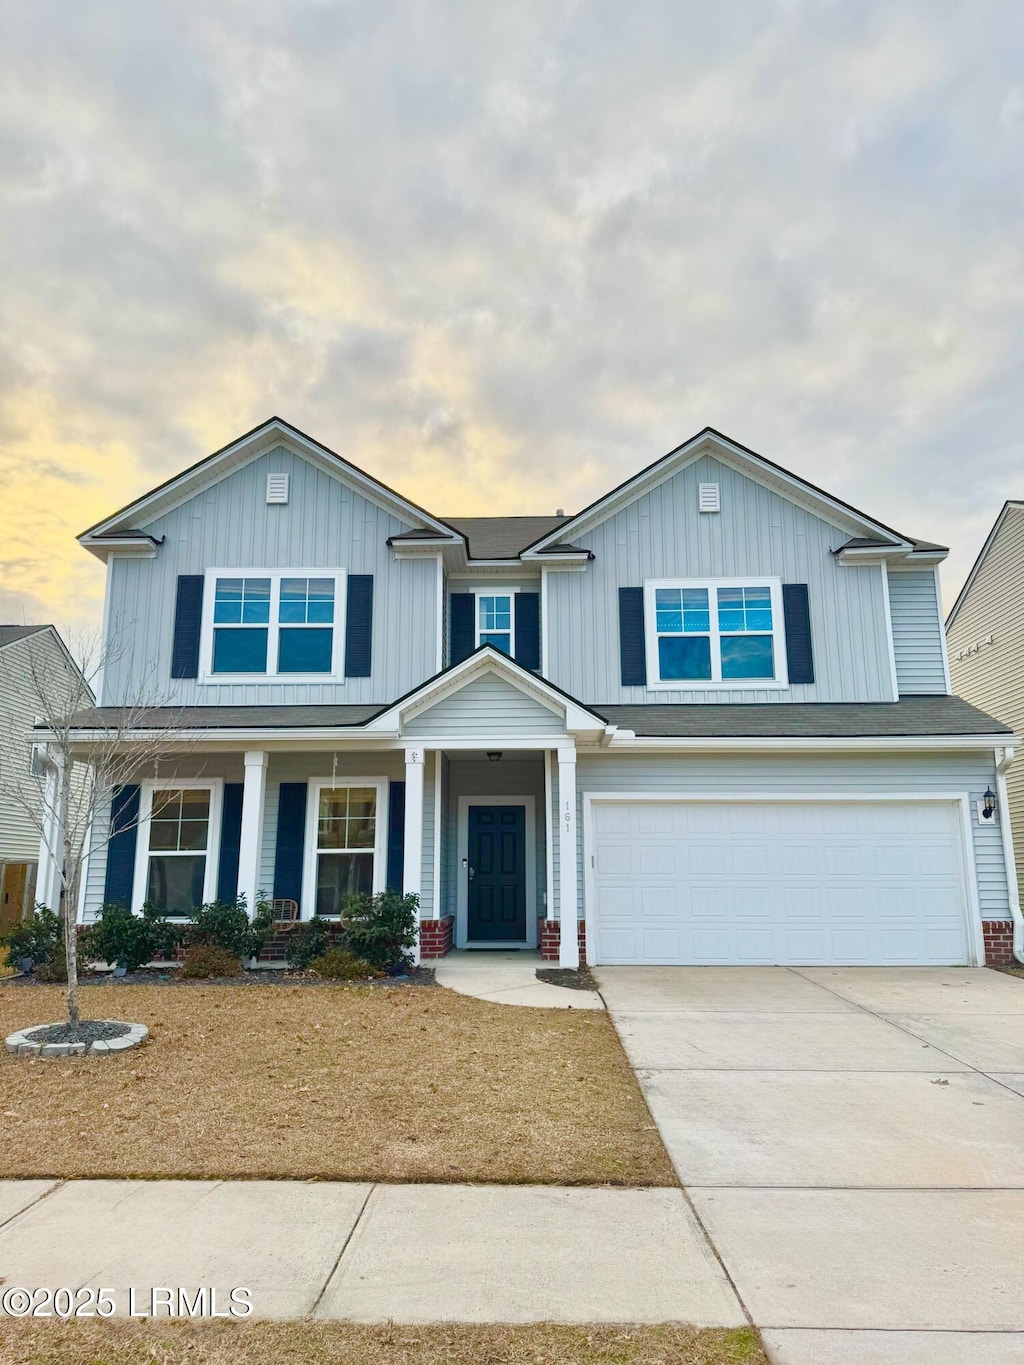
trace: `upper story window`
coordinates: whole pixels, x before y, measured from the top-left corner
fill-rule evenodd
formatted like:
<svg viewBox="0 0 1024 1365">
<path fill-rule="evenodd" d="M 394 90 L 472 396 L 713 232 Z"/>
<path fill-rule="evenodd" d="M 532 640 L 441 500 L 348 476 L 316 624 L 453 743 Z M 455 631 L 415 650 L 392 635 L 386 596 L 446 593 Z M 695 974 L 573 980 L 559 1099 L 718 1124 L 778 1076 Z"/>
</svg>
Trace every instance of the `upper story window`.
<svg viewBox="0 0 1024 1365">
<path fill-rule="evenodd" d="M 509 655 L 513 655 L 514 617 L 515 593 L 492 594 L 477 595 L 477 646 L 488 644 Z"/>
<path fill-rule="evenodd" d="M 648 677 L 650 686 L 688 688 L 712 686 L 785 686 L 787 682 L 780 581 L 765 578 L 745 580 L 685 580 L 648 582 L 645 586 L 646 634 L 648 645 Z"/>
<path fill-rule="evenodd" d="M 208 571 L 205 615 L 201 651 L 201 677 L 208 682 L 241 677 L 282 677 L 294 681 L 336 679 L 342 670 L 344 570 L 231 571 L 216 570 Z"/>
</svg>

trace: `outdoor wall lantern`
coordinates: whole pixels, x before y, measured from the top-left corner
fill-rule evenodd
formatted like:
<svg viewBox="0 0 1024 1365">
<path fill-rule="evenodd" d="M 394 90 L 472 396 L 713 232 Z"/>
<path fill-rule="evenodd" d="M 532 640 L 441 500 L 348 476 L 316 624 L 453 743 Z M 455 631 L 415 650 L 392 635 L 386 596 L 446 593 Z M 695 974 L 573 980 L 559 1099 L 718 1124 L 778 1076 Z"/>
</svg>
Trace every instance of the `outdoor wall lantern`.
<svg viewBox="0 0 1024 1365">
<path fill-rule="evenodd" d="M 985 790 L 981 812 L 982 817 L 986 820 L 991 820 L 995 812 L 996 800 L 996 796 L 990 787 Z"/>
<path fill-rule="evenodd" d="M 500 761 L 502 757 L 502 751 L 487 751 L 487 757 L 489 761 L 494 762 Z"/>
</svg>

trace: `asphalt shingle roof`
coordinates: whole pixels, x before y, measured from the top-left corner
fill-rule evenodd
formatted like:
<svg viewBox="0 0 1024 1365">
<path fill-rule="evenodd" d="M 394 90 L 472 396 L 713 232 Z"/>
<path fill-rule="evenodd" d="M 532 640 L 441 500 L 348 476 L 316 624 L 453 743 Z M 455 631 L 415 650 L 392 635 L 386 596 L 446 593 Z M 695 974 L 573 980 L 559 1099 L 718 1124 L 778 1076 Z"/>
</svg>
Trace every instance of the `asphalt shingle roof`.
<svg viewBox="0 0 1024 1365">
<path fill-rule="evenodd" d="M 0 648 L 48 629 L 49 625 L 0 625 Z"/>
<path fill-rule="evenodd" d="M 470 557 L 474 559 L 493 559 L 516 558 L 523 549 L 571 519 L 564 516 L 520 516 L 516 517 L 440 517 L 467 538 Z"/>
</svg>

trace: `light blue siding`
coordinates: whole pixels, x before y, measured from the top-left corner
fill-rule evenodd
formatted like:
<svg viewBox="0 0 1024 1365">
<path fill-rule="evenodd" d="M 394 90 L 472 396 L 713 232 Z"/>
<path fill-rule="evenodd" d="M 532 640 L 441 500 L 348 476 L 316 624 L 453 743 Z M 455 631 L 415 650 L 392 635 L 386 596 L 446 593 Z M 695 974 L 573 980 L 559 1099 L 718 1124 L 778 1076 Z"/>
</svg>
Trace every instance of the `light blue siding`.
<svg viewBox="0 0 1024 1365">
<path fill-rule="evenodd" d="M 565 732 L 564 714 L 560 716 L 498 675 L 487 674 L 468 683 L 406 723 L 405 731 L 408 735 L 437 737 L 538 736 L 561 734 Z"/>
<path fill-rule="evenodd" d="M 888 584 L 893 634 L 893 645 L 897 677 L 900 695 L 947 693 L 943 654 L 944 633 L 937 595 L 936 575 L 931 567 L 912 570 L 888 570 Z"/>
<path fill-rule="evenodd" d="M 386 703 L 410 690 L 436 671 L 437 566 L 435 557 L 396 559 L 385 541 L 410 527 L 313 463 L 282 447 L 263 455 L 142 528 L 163 542 L 154 559 L 115 557 L 112 563 L 108 615 L 112 655 L 104 674 L 103 704 L 145 700 L 167 705 L 322 703 Z M 222 568 L 338 568 L 375 577 L 371 676 L 330 683 L 290 683 L 279 680 L 206 684 L 169 678 L 177 575 Z M 266 505 L 266 475 L 283 471 L 292 477 L 288 505 Z"/>
<path fill-rule="evenodd" d="M 888 755 L 710 755 L 706 754 L 627 756 L 581 754 L 578 764 L 580 897 L 583 893 L 582 795 L 586 792 L 678 793 L 682 795 L 802 793 L 885 794 L 937 793 L 970 796 L 974 859 L 982 917 L 1003 918 L 1010 916 L 1000 828 L 997 823 L 980 824 L 975 803 L 995 780 L 994 757 L 983 753 L 920 754 L 907 752 Z"/>
<path fill-rule="evenodd" d="M 877 566 L 840 566 L 833 554 L 850 535 L 712 457 L 705 455 L 590 531 L 573 536 L 573 542 L 593 551 L 595 558 L 583 572 L 551 572 L 548 576 L 548 670 L 554 683 L 586 703 L 893 701 L 882 580 Z M 652 690 L 620 684 L 618 589 L 656 578 L 744 577 L 762 575 L 808 584 L 816 683 L 774 690 Z M 719 483 L 722 511 L 703 515 L 697 509 L 698 483 Z"/>
</svg>

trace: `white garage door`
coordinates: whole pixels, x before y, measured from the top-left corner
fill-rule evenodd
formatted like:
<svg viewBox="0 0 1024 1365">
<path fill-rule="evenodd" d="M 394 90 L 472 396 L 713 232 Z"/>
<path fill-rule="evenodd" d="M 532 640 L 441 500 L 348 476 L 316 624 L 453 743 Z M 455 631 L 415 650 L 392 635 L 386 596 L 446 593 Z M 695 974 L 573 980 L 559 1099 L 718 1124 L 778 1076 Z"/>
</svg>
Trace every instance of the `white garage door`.
<svg viewBox="0 0 1024 1365">
<path fill-rule="evenodd" d="M 948 802 L 843 802 L 772 803 L 602 802 L 592 803 L 591 835 L 594 959 L 603 964 L 962 964 L 971 962 L 958 805 Z"/>
</svg>

